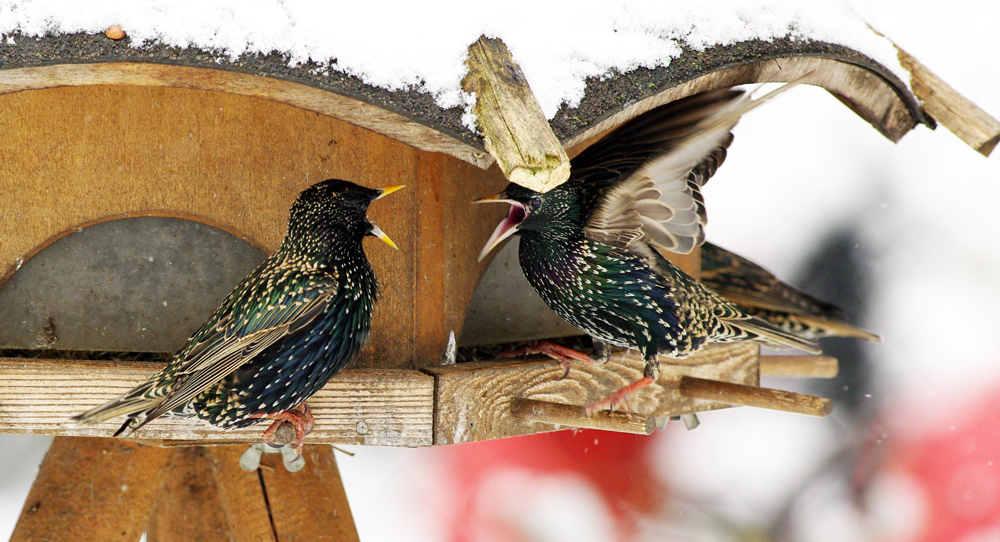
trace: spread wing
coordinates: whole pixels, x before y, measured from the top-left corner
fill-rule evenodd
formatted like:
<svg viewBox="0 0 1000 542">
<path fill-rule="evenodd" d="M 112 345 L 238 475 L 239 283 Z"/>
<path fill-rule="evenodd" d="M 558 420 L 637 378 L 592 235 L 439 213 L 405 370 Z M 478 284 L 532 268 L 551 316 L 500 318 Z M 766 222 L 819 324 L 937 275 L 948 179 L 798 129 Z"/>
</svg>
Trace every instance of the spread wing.
<svg viewBox="0 0 1000 542">
<path fill-rule="evenodd" d="M 733 139 L 731 131 L 743 114 L 780 93 L 804 81 L 809 74 L 753 101 L 748 94 L 734 90 L 715 90 L 688 97 L 663 106 L 629 122 L 583 153 L 573 163 L 575 177 L 607 184 L 602 197 L 588 221 L 587 235 L 596 241 L 625 248 L 640 239 L 672 252 L 687 253 L 704 241 L 704 227 L 708 219 L 700 190 L 725 159 L 727 150 Z"/>
</svg>

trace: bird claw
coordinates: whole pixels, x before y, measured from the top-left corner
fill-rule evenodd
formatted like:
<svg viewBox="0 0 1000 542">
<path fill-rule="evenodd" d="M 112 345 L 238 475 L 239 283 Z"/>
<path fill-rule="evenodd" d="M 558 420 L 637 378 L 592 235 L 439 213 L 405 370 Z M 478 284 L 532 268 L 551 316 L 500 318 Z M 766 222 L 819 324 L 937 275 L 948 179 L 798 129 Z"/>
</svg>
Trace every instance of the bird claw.
<svg viewBox="0 0 1000 542">
<path fill-rule="evenodd" d="M 535 345 L 529 346 L 520 349 L 499 353 L 498 357 L 510 358 L 517 357 L 525 357 L 529 355 L 542 354 L 561 362 L 583 361 L 588 362 L 592 362 L 591 356 L 570 348 L 547 341 L 542 341 Z"/>
<path fill-rule="evenodd" d="M 263 442 L 276 447 L 285 447 L 290 445 L 296 454 L 292 462 L 300 458 L 303 450 L 305 436 L 312 432 L 315 424 L 315 418 L 309 411 L 308 406 L 304 402 L 289 410 L 273 414 L 264 413 L 251 415 L 251 417 L 276 420 L 262 435 Z M 293 435 L 288 435 L 288 428 L 289 424 L 294 429 Z M 286 468 L 289 463 L 286 457 Z"/>
<path fill-rule="evenodd" d="M 647 387 L 655 382 L 654 378 L 647 376 L 620 389 L 604 399 L 592 402 L 585 406 L 585 414 L 590 417 L 609 406 L 612 412 L 619 408 L 626 412 L 632 412 L 627 403 L 628 399 L 632 394 L 641 389 Z"/>
</svg>

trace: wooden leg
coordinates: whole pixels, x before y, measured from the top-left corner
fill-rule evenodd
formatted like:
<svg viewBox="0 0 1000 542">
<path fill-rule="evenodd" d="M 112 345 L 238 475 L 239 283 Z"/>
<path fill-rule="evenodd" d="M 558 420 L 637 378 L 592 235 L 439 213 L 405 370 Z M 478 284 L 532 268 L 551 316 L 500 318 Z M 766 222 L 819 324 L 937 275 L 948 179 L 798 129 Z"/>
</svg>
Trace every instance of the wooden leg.
<svg viewBox="0 0 1000 542">
<path fill-rule="evenodd" d="M 147 542 L 230 542 L 229 531 L 225 515 L 219 504 L 219 493 L 205 447 L 173 448 L 171 462 L 159 496 L 146 530 Z"/>
<path fill-rule="evenodd" d="M 116 439 L 56 437 L 46 456 L 29 494 L 11 538 L 13 542 L 57 540 L 136 542 L 145 530 L 154 504 L 160 492 L 172 450 L 141 445 Z"/>
<path fill-rule="evenodd" d="M 229 526 L 231 539 L 235 542 L 272 542 L 278 540 L 272 522 L 260 469 L 250 472 L 243 471 L 239 465 L 239 458 L 246 449 L 246 445 L 211 446 L 206 449 L 209 457 L 222 511 Z M 277 468 L 285 469 L 280 464 Z"/>
<path fill-rule="evenodd" d="M 283 467 L 279 454 L 269 454 L 264 457 L 259 471 L 263 480 L 275 532 L 280 542 L 298 540 L 350 542 L 359 540 L 332 448 L 324 445 L 307 445 L 303 452 L 306 462 L 305 468 L 297 473 L 290 473 Z"/>
</svg>

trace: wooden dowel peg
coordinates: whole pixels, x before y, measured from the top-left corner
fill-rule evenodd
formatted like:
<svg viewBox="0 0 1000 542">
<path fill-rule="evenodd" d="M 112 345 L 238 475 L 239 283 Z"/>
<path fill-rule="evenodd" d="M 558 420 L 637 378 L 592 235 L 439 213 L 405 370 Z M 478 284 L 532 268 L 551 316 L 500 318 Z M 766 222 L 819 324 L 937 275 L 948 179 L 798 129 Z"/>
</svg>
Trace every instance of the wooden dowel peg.
<svg viewBox="0 0 1000 542">
<path fill-rule="evenodd" d="M 590 416 L 585 415 L 584 407 L 519 398 L 515 398 L 511 403 L 511 412 L 514 417 L 526 422 L 535 422 L 579 428 L 604 430 L 625 433 L 645 435 L 651 434 L 655 428 L 656 422 L 654 417 L 631 413 L 602 411 Z"/>
<path fill-rule="evenodd" d="M 832 402 L 828 399 L 785 391 L 683 376 L 679 381 L 678 388 L 681 395 L 687 397 L 789 412 L 821 417 L 827 417 L 832 411 Z"/>
<path fill-rule="evenodd" d="M 821 378 L 833 378 L 837 376 L 839 369 L 838 361 L 835 357 L 825 356 L 760 356 L 760 376 L 800 377 Z"/>
</svg>

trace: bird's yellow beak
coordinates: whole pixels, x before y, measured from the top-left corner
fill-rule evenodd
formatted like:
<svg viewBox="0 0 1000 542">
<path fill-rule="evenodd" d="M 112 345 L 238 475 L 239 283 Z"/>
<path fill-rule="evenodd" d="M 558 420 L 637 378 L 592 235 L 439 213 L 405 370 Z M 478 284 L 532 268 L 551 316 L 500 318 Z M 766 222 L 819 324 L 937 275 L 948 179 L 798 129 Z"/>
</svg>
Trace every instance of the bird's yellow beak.
<svg viewBox="0 0 1000 542">
<path fill-rule="evenodd" d="M 394 249 L 399 250 L 397 245 L 376 225 L 372 224 L 372 229 L 369 234 L 376 237 Z M 405 185 L 394 185 L 375 189 L 380 192 L 372 201 L 377 200 L 400 189 L 405 187 Z"/>
<path fill-rule="evenodd" d="M 502 191 L 500 194 L 484 197 L 472 202 L 475 203 L 508 203 L 510 206 L 507 217 L 498 225 L 482 250 L 478 259 L 480 261 L 500 243 L 517 232 L 521 223 L 527 215 L 525 208 L 521 203 L 507 198 Z"/>
<path fill-rule="evenodd" d="M 375 189 L 381 192 L 375 197 L 373 201 L 380 199 L 385 196 L 405 187 L 405 185 L 392 185 L 394 186 L 389 186 Z"/>
<path fill-rule="evenodd" d="M 369 234 L 376 237 L 394 249 L 398 250 L 398 246 L 376 225 L 372 224 L 372 230 Z"/>
</svg>

